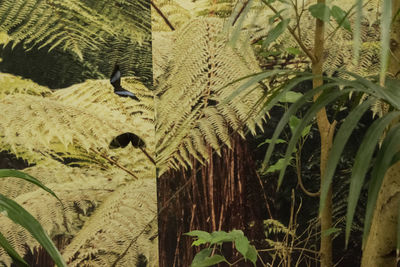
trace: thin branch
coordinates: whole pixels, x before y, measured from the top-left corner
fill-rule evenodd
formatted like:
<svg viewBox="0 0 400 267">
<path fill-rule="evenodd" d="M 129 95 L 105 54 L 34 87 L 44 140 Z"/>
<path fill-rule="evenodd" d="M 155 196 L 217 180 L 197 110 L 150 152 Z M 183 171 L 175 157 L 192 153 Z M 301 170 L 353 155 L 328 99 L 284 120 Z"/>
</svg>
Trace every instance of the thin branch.
<svg viewBox="0 0 400 267">
<path fill-rule="evenodd" d="M 153 1 L 150 1 L 151 5 L 161 17 L 162 17 L 164 21 L 169 27 L 173 32 L 175 29 L 167 18 L 162 12 L 154 3 Z"/>
<path fill-rule="evenodd" d="M 136 179 L 139 179 L 135 174 L 121 165 L 116 161 L 112 159 L 106 155 L 101 153 L 100 152 L 95 150 L 91 148 L 90 150 L 94 152 L 95 153 L 108 161 L 112 164 L 118 167 L 126 172 Z"/>
<path fill-rule="evenodd" d="M 246 1 L 243 5 L 234 19 L 232 23 L 232 26 L 234 26 L 234 25 L 240 16 L 243 12 L 247 5 L 248 5 L 249 1 Z"/>
<path fill-rule="evenodd" d="M 303 184 L 301 174 L 301 157 L 300 159 L 301 151 L 301 146 L 300 146 L 297 153 L 296 154 L 296 170 L 298 181 L 298 183 L 303 192 L 307 195 L 311 197 L 316 197 L 320 196 L 320 191 L 316 192 L 311 192 L 307 190 Z"/>
<path fill-rule="evenodd" d="M 315 56 L 312 53 L 305 45 L 296 33 L 294 29 L 288 25 L 287 28 L 290 33 L 294 38 L 305 54 L 310 58 L 312 62 L 315 62 L 316 60 Z M 262 0 L 262 2 L 270 8 L 274 13 L 278 15 L 279 19 L 283 21 L 284 20 L 283 18 L 275 8 L 269 3 L 265 0 Z"/>
</svg>

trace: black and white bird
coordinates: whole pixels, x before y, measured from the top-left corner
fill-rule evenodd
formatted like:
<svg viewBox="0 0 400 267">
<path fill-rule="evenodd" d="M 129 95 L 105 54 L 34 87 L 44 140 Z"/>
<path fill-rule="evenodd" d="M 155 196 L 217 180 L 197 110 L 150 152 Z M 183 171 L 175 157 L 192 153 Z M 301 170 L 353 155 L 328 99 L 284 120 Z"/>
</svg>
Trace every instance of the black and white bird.
<svg viewBox="0 0 400 267">
<path fill-rule="evenodd" d="M 139 101 L 139 100 L 136 96 L 136 95 L 129 91 L 121 87 L 121 72 L 118 64 L 116 64 L 112 73 L 110 80 L 111 83 L 114 88 L 114 93 L 121 97 L 129 97 L 137 101 Z"/>
</svg>

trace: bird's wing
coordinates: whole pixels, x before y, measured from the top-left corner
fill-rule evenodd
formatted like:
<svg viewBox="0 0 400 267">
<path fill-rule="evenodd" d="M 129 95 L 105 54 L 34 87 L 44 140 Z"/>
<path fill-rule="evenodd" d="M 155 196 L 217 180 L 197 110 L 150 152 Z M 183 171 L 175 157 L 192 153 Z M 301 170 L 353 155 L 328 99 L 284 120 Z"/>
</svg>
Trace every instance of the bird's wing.
<svg viewBox="0 0 400 267">
<path fill-rule="evenodd" d="M 112 76 L 110 80 L 111 83 L 113 83 L 120 79 L 121 77 L 121 73 L 118 69 Z"/>
<path fill-rule="evenodd" d="M 135 94 L 131 93 L 133 92 L 125 91 L 115 91 L 116 94 L 122 96 L 130 96 L 135 97 Z"/>
</svg>

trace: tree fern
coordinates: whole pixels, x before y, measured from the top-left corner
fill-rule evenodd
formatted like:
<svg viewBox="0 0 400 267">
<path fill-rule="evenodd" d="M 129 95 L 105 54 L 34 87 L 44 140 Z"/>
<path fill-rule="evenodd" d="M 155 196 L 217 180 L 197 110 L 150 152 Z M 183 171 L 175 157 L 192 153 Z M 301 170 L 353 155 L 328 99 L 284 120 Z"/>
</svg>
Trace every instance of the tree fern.
<svg viewBox="0 0 400 267">
<path fill-rule="evenodd" d="M 217 151 L 221 145 L 229 142 L 228 129 L 241 131 L 245 125 L 255 131 L 255 121 L 247 119 L 250 111 L 249 107 L 255 104 L 257 97 L 261 96 L 261 89 L 257 88 L 251 93 L 228 103 L 222 103 L 240 83 L 224 87 L 231 81 L 254 72 L 258 71 L 257 64 L 249 49 L 232 48 L 226 45 L 226 40 L 221 34 L 223 23 L 218 19 L 196 19 L 176 33 L 172 56 L 165 67 L 169 71 L 158 79 L 157 94 L 160 96 L 156 103 L 157 111 L 156 131 L 157 139 L 157 158 L 161 168 L 175 167 L 184 164 L 191 164 L 185 158 L 188 153 L 200 159 L 208 158 L 208 144 Z M 182 57 L 181 51 L 186 51 Z"/>
</svg>

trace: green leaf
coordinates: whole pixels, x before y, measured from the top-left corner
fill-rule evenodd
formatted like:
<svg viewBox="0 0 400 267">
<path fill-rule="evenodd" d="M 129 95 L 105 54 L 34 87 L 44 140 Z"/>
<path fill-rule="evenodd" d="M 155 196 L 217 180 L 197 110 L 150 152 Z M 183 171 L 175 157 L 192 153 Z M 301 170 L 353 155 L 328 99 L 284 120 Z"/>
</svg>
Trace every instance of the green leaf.
<svg viewBox="0 0 400 267">
<path fill-rule="evenodd" d="M 296 128 L 289 143 L 286 151 L 284 163 L 279 175 L 278 184 L 278 190 L 283 179 L 287 166 L 289 163 L 291 155 L 294 150 L 299 138 L 305 127 L 309 124 L 316 114 L 320 109 L 336 99 L 341 96 L 349 92 L 349 89 L 337 90 L 339 89 L 330 89 L 323 92 L 309 109 Z M 316 92 L 316 89 L 311 90 Z"/>
<path fill-rule="evenodd" d="M 293 103 L 297 101 L 303 94 L 301 93 L 289 91 L 284 94 L 279 101 L 279 102 L 288 103 Z"/>
<path fill-rule="evenodd" d="M 322 232 L 322 236 L 329 236 L 333 234 L 341 231 L 341 229 L 340 228 L 336 228 L 332 227 L 333 228 L 330 228 Z"/>
<path fill-rule="evenodd" d="M 346 246 L 347 246 L 350 234 L 352 222 L 359 197 L 365 178 L 366 172 L 367 174 L 369 164 L 372 158 L 374 150 L 384 130 L 389 123 L 395 118 L 399 116 L 400 112 L 392 112 L 385 115 L 374 122 L 371 125 L 368 129 L 360 145 L 356 155 L 352 172 L 352 175 L 350 179 L 350 185 L 346 218 L 346 231 L 345 235 L 346 239 Z"/>
<path fill-rule="evenodd" d="M 311 90 L 302 96 L 299 100 L 292 104 L 290 108 L 285 113 L 276 127 L 272 139 L 271 137 L 271 142 L 268 148 L 262 164 L 262 168 L 261 170 L 263 173 L 267 169 L 269 161 L 275 146 L 276 141 L 283 130 L 288 121 L 290 116 L 296 113 L 297 110 L 313 97 L 314 94 L 321 92 L 323 88 L 327 88 L 331 85 L 325 85 L 320 88 L 314 89 L 316 90 Z M 305 76 L 291 80 L 290 82 L 282 87 L 282 89 L 277 92 L 272 94 L 267 101 L 267 102 L 262 110 L 268 111 L 272 106 L 276 104 L 282 95 L 286 92 L 290 90 L 294 87 L 299 83 L 303 81 L 311 79 L 312 75 L 310 76 Z"/>
<path fill-rule="evenodd" d="M 250 245 L 247 252 L 246 257 L 248 259 L 255 265 L 253 266 L 256 266 L 257 256 L 258 254 L 256 248 L 252 245 Z"/>
<path fill-rule="evenodd" d="M 294 56 L 301 54 L 301 50 L 297 48 L 293 47 L 288 47 L 290 48 L 286 48 L 286 50 L 289 54 L 296 55 Z"/>
<path fill-rule="evenodd" d="M 217 254 L 210 257 L 211 254 L 213 249 L 211 248 L 206 248 L 197 253 L 192 262 L 191 267 L 205 267 L 210 266 L 223 262 L 227 262 L 225 258 L 221 255 L 219 255 Z"/>
<path fill-rule="evenodd" d="M 259 144 L 257 147 L 261 147 L 262 145 L 271 143 L 271 139 L 266 139 L 266 140 Z M 275 143 L 278 144 L 283 143 L 287 143 L 285 140 L 281 139 L 277 139 Z"/>
<path fill-rule="evenodd" d="M 247 259 L 247 252 L 249 248 L 250 244 L 248 238 L 243 235 L 241 236 L 237 236 L 234 241 L 236 249 L 242 254 L 245 259 Z"/>
<path fill-rule="evenodd" d="M 289 120 L 289 125 L 292 133 L 296 132 L 295 131 L 295 130 L 299 124 L 300 123 L 300 119 L 293 115 L 292 115 Z"/>
<path fill-rule="evenodd" d="M 280 36 L 286 29 L 290 21 L 290 19 L 285 19 L 281 21 L 280 21 L 274 28 L 269 31 L 267 36 L 266 39 L 264 39 L 262 47 L 265 48 L 266 48 Z"/>
<path fill-rule="evenodd" d="M 356 19 L 354 25 L 353 44 L 353 53 L 354 57 L 353 62 L 356 65 L 359 60 L 360 49 L 362 41 L 361 38 L 361 23 L 363 15 L 362 14 L 363 4 L 363 0 L 356 0 Z"/>
<path fill-rule="evenodd" d="M 331 14 L 338 24 L 338 25 L 351 32 L 351 27 L 348 17 L 350 11 L 346 12 L 339 7 L 335 5 L 334 5 L 331 10 Z"/>
<path fill-rule="evenodd" d="M 363 241 L 364 245 L 368 236 L 372 220 L 372 218 L 378 196 L 385 174 L 387 170 L 390 166 L 394 155 L 398 153 L 400 145 L 400 124 L 396 124 L 398 125 L 389 130 L 386 137 L 383 142 L 378 154 L 375 164 L 371 173 L 371 179 L 368 192 L 368 199 L 366 209 L 365 222 L 364 226 Z"/>
<path fill-rule="evenodd" d="M 342 125 L 335 136 L 335 137 L 328 159 L 325 171 L 323 182 L 321 189 L 319 212 L 321 213 L 322 209 L 325 205 L 325 202 L 329 187 L 332 181 L 333 177 L 335 171 L 341 155 L 347 142 L 353 131 L 357 125 L 362 116 L 376 100 L 372 98 L 359 105 L 347 116 Z"/>
<path fill-rule="evenodd" d="M 216 244 L 224 242 L 230 242 L 234 241 L 234 236 L 231 234 L 224 231 L 216 231 L 212 233 L 211 232 L 212 239 L 211 237 L 210 245 Z"/>
<path fill-rule="evenodd" d="M 326 4 L 322 3 L 316 3 L 318 4 L 311 5 L 309 8 L 309 10 L 312 16 L 325 22 L 329 22 L 330 16 L 330 10 L 328 6 Z"/>
<path fill-rule="evenodd" d="M 7 253 L 13 260 L 14 262 L 15 263 L 22 266 L 29 266 L 24 260 L 13 248 L 6 239 L 0 232 L 0 245 Z"/>
<path fill-rule="evenodd" d="M 400 254 L 400 205 L 398 205 L 397 223 L 397 237 L 396 248 L 396 252 L 397 258 Z"/>
<path fill-rule="evenodd" d="M 23 179 L 38 186 L 39 187 L 53 195 L 56 198 L 61 202 L 61 201 L 52 190 L 47 187 L 38 180 L 30 175 L 16 170 L 10 169 L 1 169 L 0 172 L 0 178 L 9 177 L 14 177 Z"/>
<path fill-rule="evenodd" d="M 65 262 L 57 249 L 38 221 L 29 213 L 22 207 L 17 203 L 1 194 L 0 195 L 0 212 L 2 213 L 16 223 L 19 224 L 32 234 L 32 235 L 43 247 L 49 254 L 57 265 L 58 266 L 67 266 Z"/>
<path fill-rule="evenodd" d="M 269 167 L 266 171 L 266 173 L 272 173 L 278 171 L 280 171 L 283 167 L 285 163 L 285 158 L 282 158 L 280 159 L 274 164 L 270 166 Z M 290 161 L 294 158 L 292 156 L 291 159 L 289 162 L 290 165 Z"/>
<path fill-rule="evenodd" d="M 191 237 L 196 237 L 199 239 L 192 243 L 192 246 L 196 246 L 210 242 L 212 238 L 211 234 L 207 232 L 199 230 L 195 230 L 187 233 L 184 233 L 184 235 L 193 236 Z"/>
<path fill-rule="evenodd" d="M 381 19 L 380 23 L 381 29 L 381 58 L 380 63 L 381 61 L 380 81 L 384 81 L 386 74 L 387 69 L 388 67 L 390 44 L 390 30 L 391 26 L 392 10 L 392 0 L 383 0 L 383 6 Z"/>
<path fill-rule="evenodd" d="M 280 10 L 279 11 L 269 18 L 269 24 L 271 25 L 280 17 L 282 12 L 288 9 L 286 8 Z"/>
</svg>

